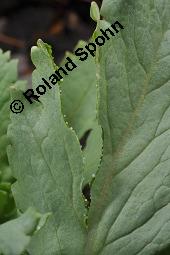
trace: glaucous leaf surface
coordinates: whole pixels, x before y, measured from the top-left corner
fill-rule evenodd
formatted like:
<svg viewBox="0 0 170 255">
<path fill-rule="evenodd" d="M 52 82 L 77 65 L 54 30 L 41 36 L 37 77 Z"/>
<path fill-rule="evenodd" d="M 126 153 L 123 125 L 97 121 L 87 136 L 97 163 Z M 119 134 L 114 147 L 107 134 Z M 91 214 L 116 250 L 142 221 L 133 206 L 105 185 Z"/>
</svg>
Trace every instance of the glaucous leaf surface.
<svg viewBox="0 0 170 255">
<path fill-rule="evenodd" d="M 87 60 L 82 62 L 73 54 L 68 52 L 65 56 L 70 57 L 77 66 L 77 68 L 70 72 L 68 76 L 65 76 L 61 85 L 61 98 L 63 113 L 65 114 L 65 118 L 68 122 L 71 127 L 75 130 L 79 138 L 81 138 L 87 130 L 92 129 L 94 123 L 96 119 L 97 98 L 96 75 L 96 71 L 95 62 L 93 57 L 89 56 Z M 75 48 L 83 48 L 87 43 L 81 40 Z"/>
<path fill-rule="evenodd" d="M 41 215 L 37 213 L 34 209 L 30 208 L 23 215 L 18 218 L 14 220 L 8 221 L 8 222 L 1 225 L 0 226 L 0 254 L 5 255 L 21 255 L 21 254 L 26 248 L 30 241 L 31 237 L 36 229 L 38 224 L 41 217 Z"/>
<path fill-rule="evenodd" d="M 69 75 L 64 77 L 63 81 L 60 86 L 61 92 L 61 99 L 62 109 L 65 116 L 65 120 L 68 121 L 68 125 L 72 127 L 75 131 L 79 139 L 83 137 L 87 131 L 91 131 L 87 139 L 86 145 L 83 152 L 85 165 L 85 170 L 84 183 L 90 182 L 92 178 L 92 174 L 95 174 L 99 166 L 102 152 L 102 144 L 101 129 L 96 120 L 97 116 L 97 93 L 96 74 L 95 59 L 90 55 L 87 60 L 82 62 L 73 53 L 67 52 L 66 56 L 71 58 L 77 66 Z M 75 48 L 84 48 L 87 43 L 81 40 Z"/>
<path fill-rule="evenodd" d="M 32 105 L 26 102 L 20 92 L 13 93 L 13 98 L 18 97 L 24 102 L 25 108 L 23 114 L 12 116 L 12 124 L 9 130 L 9 134 L 12 144 L 9 150 L 9 158 L 17 181 L 13 189 L 18 207 L 24 210 L 29 206 L 34 206 L 41 212 L 53 212 L 51 217 L 44 228 L 34 237 L 29 248 L 30 255 L 53 255 L 109 255 L 113 254 L 120 255 L 155 255 L 166 250 L 169 244 L 170 236 L 170 133 L 170 26 L 170 4 L 168 0 L 111 0 L 104 0 L 102 8 L 102 14 L 109 25 L 117 20 L 124 26 L 124 30 L 108 41 L 106 45 L 100 48 L 97 57 L 97 72 L 99 87 L 99 121 L 103 130 L 104 145 L 101 165 L 92 187 L 92 202 L 90 206 L 88 221 L 88 230 L 86 230 L 84 222 L 84 207 L 81 192 L 84 170 L 82 155 L 78 141 L 74 131 L 69 129 L 64 121 L 61 109 L 59 88 L 56 86 L 41 97 L 41 103 L 36 102 Z M 47 78 L 56 69 L 50 54 L 50 48 L 39 41 L 38 46 L 32 49 L 32 58 L 37 70 L 33 74 L 34 87 L 41 83 L 41 77 Z M 98 25 L 102 27 L 105 22 L 101 21 Z"/>
<path fill-rule="evenodd" d="M 156 254 L 167 247 L 170 242 L 170 14 L 170 0 L 104 0 L 101 13 L 106 21 L 112 24 L 117 20 L 124 26 L 124 30 L 111 39 L 104 46 L 99 49 L 99 74 L 100 94 L 99 115 L 100 123 L 103 129 L 104 143 L 103 156 L 101 165 L 92 188 L 92 202 L 89 215 L 89 232 L 85 255 L 109 255 L 113 254 L 120 255 L 151 255 Z"/>
<path fill-rule="evenodd" d="M 82 255 L 85 242 L 85 235 L 86 231 L 85 222 L 85 208 L 81 190 L 84 168 L 80 146 L 78 139 L 73 131 L 66 125 L 61 111 L 61 107 L 59 86 L 55 85 L 52 89 L 47 90 L 46 94 L 41 97 L 39 102 L 35 101 L 32 105 L 27 102 L 21 92 L 17 91 L 13 91 L 13 98 L 20 98 L 25 106 L 24 111 L 20 114 L 11 114 L 12 123 L 9 128 L 8 134 L 12 143 L 9 149 L 9 158 L 13 173 L 17 181 L 14 185 L 13 191 L 18 207 L 24 211 L 30 206 L 35 207 L 39 212 L 44 213 L 51 212 L 52 214 L 44 228 L 36 234 L 31 243 L 28 250 L 31 255 L 59 255 L 64 254 L 75 255 L 75 250 L 78 254 Z M 42 77 L 48 79 L 51 74 L 54 73 L 56 67 L 51 56 L 51 51 L 49 47 L 41 41 L 38 41 L 38 47 L 32 47 L 32 60 L 36 67 L 36 69 L 33 74 L 33 85 L 34 89 L 40 84 L 42 84 Z"/>
</svg>

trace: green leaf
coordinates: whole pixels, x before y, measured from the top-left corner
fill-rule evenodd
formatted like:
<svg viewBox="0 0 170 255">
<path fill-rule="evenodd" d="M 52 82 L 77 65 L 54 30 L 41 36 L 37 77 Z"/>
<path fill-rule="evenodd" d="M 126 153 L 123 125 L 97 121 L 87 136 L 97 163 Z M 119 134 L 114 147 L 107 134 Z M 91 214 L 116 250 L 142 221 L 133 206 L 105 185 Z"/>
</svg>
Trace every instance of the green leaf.
<svg viewBox="0 0 170 255">
<path fill-rule="evenodd" d="M 93 125 L 93 129 L 88 137 L 86 146 L 83 152 L 85 164 L 84 182 L 85 184 L 90 183 L 95 176 L 100 164 L 100 161 L 102 153 L 102 144 L 103 146 L 102 139 L 102 131 L 100 126 L 96 123 Z"/>
<path fill-rule="evenodd" d="M 7 255 L 19 255 L 25 250 L 29 243 L 32 235 L 36 229 L 37 226 L 39 222 L 40 218 L 41 215 L 37 213 L 34 209 L 30 208 L 23 215 L 16 219 L 0 225 L 0 254 Z"/>
<path fill-rule="evenodd" d="M 84 183 L 91 182 L 92 178 L 92 174 L 95 174 L 99 166 L 101 154 L 102 154 L 102 146 L 101 129 L 97 123 L 96 119 L 97 117 L 97 93 L 96 76 L 96 72 L 95 61 L 93 57 L 89 56 L 87 60 L 82 63 L 76 56 L 69 52 L 67 52 L 66 56 L 70 57 L 78 67 L 78 68 L 69 74 L 69 76 L 65 76 L 60 86 L 61 90 L 61 96 L 62 110 L 65 116 L 65 120 L 67 121 L 69 126 L 73 127 L 80 140 L 86 132 L 92 130 L 88 138 L 83 154 L 84 154 L 85 162 Z M 76 47 L 77 48 L 84 47 L 87 43 L 81 40 Z"/>
<path fill-rule="evenodd" d="M 96 2 L 93 1 L 91 4 L 90 13 L 91 18 L 95 21 L 98 22 L 100 19 L 100 11 L 98 6 Z"/>
<path fill-rule="evenodd" d="M 94 58 L 90 56 L 86 61 L 82 62 L 73 54 L 69 52 L 65 55 L 70 57 L 74 62 L 77 66 L 77 68 L 71 72 L 68 76 L 65 76 L 61 85 L 61 94 L 62 110 L 65 116 L 65 119 L 68 123 L 76 132 L 79 138 L 83 136 L 85 132 L 92 128 L 96 119 L 97 97 L 96 77 L 95 74 L 96 71 Z M 86 43 L 80 40 L 76 48 L 85 47 Z"/>
<path fill-rule="evenodd" d="M 61 111 L 60 93 L 58 85 L 54 85 L 52 89 L 48 89 L 45 95 L 41 96 L 40 102 L 35 101 L 33 104 L 29 104 L 22 94 L 22 93 L 16 90 L 13 91 L 13 99 L 20 99 L 24 105 L 24 111 L 20 114 L 11 114 L 12 123 L 9 128 L 8 134 L 12 143 L 9 149 L 9 158 L 13 173 L 17 181 L 14 185 L 13 190 L 17 205 L 21 210 L 25 210 L 27 207 L 32 206 L 42 213 L 51 212 L 52 215 L 44 228 L 35 235 L 29 247 L 28 252 L 32 255 L 50 255 L 54 254 L 56 255 L 67 254 L 72 255 L 79 254 L 83 254 L 83 249 L 85 242 L 85 235 L 86 231 L 85 222 L 85 208 L 82 193 L 81 193 L 84 170 L 82 155 L 79 142 L 74 131 L 67 127 Z M 49 50 L 43 42 L 39 40 L 38 47 L 32 47 L 32 59 L 36 69 L 33 74 L 33 85 L 34 89 L 40 84 L 42 84 L 42 77 L 48 80 L 49 76 L 54 72 L 54 64 Z"/>
<path fill-rule="evenodd" d="M 5 191 L 2 186 L 5 182 L 10 187 L 13 180 L 9 166 L 6 149 L 8 144 L 7 132 L 7 128 L 10 120 L 10 92 L 9 87 L 15 83 L 17 78 L 17 60 L 10 60 L 10 52 L 3 53 L 0 49 L 0 223 L 2 223 L 13 217 L 16 213 L 15 208 L 15 204 L 11 192 L 10 188 Z"/>
<path fill-rule="evenodd" d="M 10 56 L 9 52 L 3 53 L 0 49 L 0 101 L 0 169 L 1 175 L 6 175 L 5 171 L 9 172 L 9 168 L 6 150 L 8 144 L 7 133 L 7 129 L 9 122 L 10 117 L 9 119 L 10 110 L 9 106 L 10 98 L 9 87 L 16 81 L 17 77 L 17 64 L 16 60 L 10 60 Z M 0 177 L 4 180 L 4 176 Z M 10 174 L 9 177 L 10 179 Z"/>
<path fill-rule="evenodd" d="M 110 24 L 117 20 L 124 26 L 124 30 L 117 34 L 99 49 L 99 74 L 100 94 L 99 117 L 103 131 L 104 141 L 103 156 L 101 165 L 92 188 L 92 202 L 89 214 L 89 231 L 85 254 L 90 255 L 108 255 L 112 254 L 121 255 L 151 255 L 156 254 L 167 247 L 170 242 L 170 144 L 170 14 L 170 7 L 169 0 L 138 0 L 134 1 L 124 0 L 104 0 L 101 13 Z"/>
</svg>

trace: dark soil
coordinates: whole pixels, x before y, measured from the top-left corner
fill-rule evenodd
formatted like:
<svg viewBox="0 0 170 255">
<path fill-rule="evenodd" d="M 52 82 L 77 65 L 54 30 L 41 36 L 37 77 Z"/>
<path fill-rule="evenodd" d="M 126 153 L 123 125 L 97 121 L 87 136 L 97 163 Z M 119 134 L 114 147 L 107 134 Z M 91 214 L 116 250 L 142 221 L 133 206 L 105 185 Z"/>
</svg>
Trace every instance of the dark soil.
<svg viewBox="0 0 170 255">
<path fill-rule="evenodd" d="M 19 68 L 20 75 L 23 76 L 29 74 L 32 70 L 32 65 L 30 59 L 30 50 L 31 46 L 36 45 L 36 42 L 39 38 L 53 46 L 53 53 L 57 63 L 59 63 L 63 57 L 66 50 L 72 51 L 79 39 L 88 40 L 94 30 L 95 24 L 91 19 L 89 14 L 90 4 L 91 0 L 19 0 L 0 0 L 0 48 L 11 51 L 13 56 L 15 56 L 20 59 Z M 95 1 L 100 5 L 102 1 Z"/>
</svg>

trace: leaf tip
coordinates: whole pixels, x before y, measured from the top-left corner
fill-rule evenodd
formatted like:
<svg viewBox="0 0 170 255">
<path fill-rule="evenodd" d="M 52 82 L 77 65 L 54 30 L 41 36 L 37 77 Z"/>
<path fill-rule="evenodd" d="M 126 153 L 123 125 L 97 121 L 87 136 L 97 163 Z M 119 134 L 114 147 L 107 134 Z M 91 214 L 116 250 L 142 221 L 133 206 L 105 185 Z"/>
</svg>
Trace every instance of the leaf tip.
<svg viewBox="0 0 170 255">
<path fill-rule="evenodd" d="M 94 1 L 92 1 L 90 11 L 90 17 L 96 22 L 98 22 L 100 19 L 100 11 L 98 6 L 96 2 Z"/>
</svg>

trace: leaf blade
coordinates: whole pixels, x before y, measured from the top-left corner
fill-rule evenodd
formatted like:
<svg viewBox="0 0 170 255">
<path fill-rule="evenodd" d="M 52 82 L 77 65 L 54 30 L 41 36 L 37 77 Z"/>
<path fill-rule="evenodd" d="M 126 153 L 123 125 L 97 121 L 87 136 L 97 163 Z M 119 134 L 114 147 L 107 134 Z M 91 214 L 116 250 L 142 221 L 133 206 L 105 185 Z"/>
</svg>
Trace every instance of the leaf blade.
<svg viewBox="0 0 170 255">
<path fill-rule="evenodd" d="M 8 133 L 12 141 L 13 147 L 9 147 L 9 156 L 11 164 L 13 167 L 13 173 L 17 180 L 14 187 L 14 195 L 16 199 L 18 207 L 24 209 L 27 205 L 32 205 L 42 213 L 49 212 L 53 212 L 48 223 L 33 239 L 29 248 L 32 254 L 58 254 L 67 253 L 74 254 L 75 250 L 81 254 L 83 249 L 85 232 L 85 225 L 83 221 L 85 211 L 81 189 L 82 176 L 84 169 L 79 142 L 73 130 L 69 129 L 65 124 L 61 110 L 60 93 L 58 85 L 54 85 L 52 89 L 47 91 L 40 99 L 41 103 L 35 102 L 31 105 L 25 101 L 20 92 L 15 95 L 23 100 L 25 107 L 23 113 L 16 116 L 12 115 L 12 124 L 9 129 Z M 41 78 L 43 77 L 47 79 L 55 70 L 55 65 L 47 47 L 43 42 L 39 42 L 38 47 L 34 47 L 32 51 L 32 60 L 36 67 L 33 76 L 34 89 L 37 85 L 42 83 Z M 21 162 L 21 157 L 25 157 L 25 162 Z M 79 239 L 79 244 L 74 240 Z M 48 242 L 44 242 L 44 239 L 48 239 Z M 41 246 L 37 245 L 41 242 Z"/>
<path fill-rule="evenodd" d="M 66 117 L 65 118 L 68 122 L 71 127 L 75 130 L 80 140 L 85 132 L 91 129 L 96 119 L 97 103 L 97 92 L 95 72 L 95 63 L 94 59 L 90 56 L 86 61 L 82 62 L 73 54 L 68 52 L 66 55 L 72 59 L 77 66 L 77 68 L 71 73 L 69 73 L 69 76 L 65 76 L 60 86 L 61 90 L 61 96 L 62 110 Z M 76 47 L 78 49 L 86 46 L 86 42 L 80 41 Z"/>
<path fill-rule="evenodd" d="M 169 79 L 170 61 L 169 55 L 170 49 L 170 20 L 168 14 L 170 10 L 169 1 L 134 1 L 107 1 L 103 2 L 102 14 L 109 23 L 117 19 L 126 28 L 107 43 L 100 51 L 99 63 L 100 67 L 100 97 L 99 116 L 104 135 L 104 149 L 102 163 L 92 190 L 92 205 L 90 209 L 89 222 L 90 226 L 86 254 L 99 254 L 106 255 L 114 253 L 120 255 L 127 253 L 134 254 L 154 254 L 169 245 L 167 234 L 169 227 L 169 176 L 169 145 L 170 125 L 168 117 L 170 113 L 169 103 L 170 83 Z"/>
</svg>

